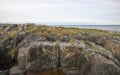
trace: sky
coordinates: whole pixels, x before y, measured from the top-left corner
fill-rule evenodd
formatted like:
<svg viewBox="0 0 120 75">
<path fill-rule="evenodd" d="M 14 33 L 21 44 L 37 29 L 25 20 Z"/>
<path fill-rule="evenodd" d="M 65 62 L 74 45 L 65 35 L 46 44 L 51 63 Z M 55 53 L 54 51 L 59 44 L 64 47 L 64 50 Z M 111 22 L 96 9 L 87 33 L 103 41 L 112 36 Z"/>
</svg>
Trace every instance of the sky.
<svg viewBox="0 0 120 75">
<path fill-rule="evenodd" d="M 120 25 L 120 0 L 0 0 L 0 23 L 36 23 L 53 24 L 78 24 L 85 25 L 83 24 L 92 25 Z"/>
</svg>

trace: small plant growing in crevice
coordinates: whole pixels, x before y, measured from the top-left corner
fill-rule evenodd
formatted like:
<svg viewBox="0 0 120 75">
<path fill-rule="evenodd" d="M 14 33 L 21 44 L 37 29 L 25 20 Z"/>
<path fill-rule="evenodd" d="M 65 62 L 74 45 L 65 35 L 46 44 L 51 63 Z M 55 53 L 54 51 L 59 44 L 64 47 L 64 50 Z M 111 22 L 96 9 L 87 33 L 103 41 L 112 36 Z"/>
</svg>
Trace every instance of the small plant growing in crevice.
<svg viewBox="0 0 120 75">
<path fill-rule="evenodd" d="M 9 54 L 13 60 L 15 56 L 16 47 L 14 47 L 14 48 L 10 50 Z"/>
<path fill-rule="evenodd" d="M 87 61 L 89 62 L 89 59 L 91 55 L 91 52 L 87 51 L 89 52 L 85 52 L 84 55 Z"/>
</svg>

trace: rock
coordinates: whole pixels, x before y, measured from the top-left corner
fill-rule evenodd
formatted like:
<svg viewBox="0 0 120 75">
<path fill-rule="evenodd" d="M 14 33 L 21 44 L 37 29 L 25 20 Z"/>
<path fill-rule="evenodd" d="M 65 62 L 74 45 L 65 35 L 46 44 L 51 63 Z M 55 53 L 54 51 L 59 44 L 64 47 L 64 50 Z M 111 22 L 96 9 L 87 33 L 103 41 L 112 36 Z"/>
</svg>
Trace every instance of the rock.
<svg viewBox="0 0 120 75">
<path fill-rule="evenodd" d="M 0 75 L 8 75 L 8 70 L 0 70 Z"/>
<path fill-rule="evenodd" d="M 57 39 L 55 35 L 49 34 L 50 35 L 46 36 L 47 40 L 50 41 L 55 42 Z"/>
<path fill-rule="evenodd" d="M 67 66 L 75 67 L 73 66 L 79 66 L 80 64 L 81 63 L 77 63 L 77 55 L 76 57 L 77 52 L 76 51 L 80 52 L 81 51 L 80 50 L 85 48 L 83 45 L 83 43 L 80 43 L 76 45 L 72 45 L 68 43 L 63 43 L 59 44 L 47 42 L 32 42 L 28 45 L 29 46 L 25 48 L 21 48 L 19 49 L 18 58 L 18 64 L 19 68 L 23 69 L 27 69 L 29 71 L 42 71 L 52 69 L 50 68 L 56 69 L 60 67 L 60 66 L 64 67 L 65 64 L 65 68 Z M 64 53 L 65 53 L 65 49 L 67 52 L 67 49 L 71 49 L 68 51 L 72 51 L 67 53 L 67 54 L 63 54 Z M 73 54 L 73 58 L 72 58 L 70 54 Z M 64 46 L 66 47 L 63 49 L 62 48 Z M 81 49 L 79 50 L 77 50 L 77 49 Z M 63 55 L 64 55 L 66 56 L 64 57 Z M 63 53 L 61 52 L 63 51 Z M 75 62 L 76 60 L 76 64 Z M 68 62 L 70 63 L 67 63 Z M 71 64 L 73 65 L 70 65 Z"/>
<path fill-rule="evenodd" d="M 44 36 L 40 36 L 38 40 L 39 41 L 47 41 L 46 37 Z"/>
<path fill-rule="evenodd" d="M 89 70 L 90 63 L 88 62 L 84 54 L 81 53 L 83 52 L 85 48 L 82 42 L 78 44 L 74 43 L 72 45 L 69 43 L 61 43 L 60 46 L 60 61 L 62 69 L 63 72 L 67 75 L 82 75 L 80 74 L 86 75 L 83 73 L 88 73 L 84 71 Z"/>
<path fill-rule="evenodd" d="M 56 54 L 52 54 L 55 52 L 52 46 L 54 44 L 49 43 L 45 42 L 47 43 L 44 43 L 44 45 L 37 42 L 38 43 L 32 44 L 28 47 L 24 48 L 20 48 L 19 50 L 18 57 L 18 63 L 19 67 L 23 69 L 24 68 L 25 68 L 29 71 L 32 71 L 30 70 L 35 71 L 41 71 L 49 69 L 56 65 L 57 64 L 54 64 L 56 62 L 57 61 L 53 59 L 53 57 L 56 58 Z M 52 65 L 53 63 L 54 65 Z M 55 61 L 52 61 L 53 60 Z"/>
<path fill-rule="evenodd" d="M 46 37 L 45 36 L 40 34 L 41 35 L 31 34 L 33 33 L 29 34 L 31 33 L 27 33 L 23 40 L 18 44 L 17 49 L 17 50 L 22 47 L 25 47 L 31 43 L 29 42 L 42 41 L 47 41 Z"/>
<path fill-rule="evenodd" d="M 112 40 L 106 40 L 105 46 L 108 50 L 112 52 L 115 57 L 120 61 L 120 53 L 119 55 L 120 51 L 120 46 L 118 42 L 120 41 L 115 42 L 117 41 L 110 39 Z"/>
<path fill-rule="evenodd" d="M 20 33 L 14 37 L 13 41 L 12 39 L 14 46 L 16 46 L 23 40 L 27 33 L 23 32 L 21 33 Z"/>
<path fill-rule="evenodd" d="M 10 49 L 11 42 L 12 38 L 9 36 L 8 36 L 4 38 L 2 44 L 2 48 L 5 48 L 6 50 Z"/>
<path fill-rule="evenodd" d="M 83 39 L 85 39 L 85 40 L 93 42 L 97 44 L 97 45 L 104 46 L 105 42 L 105 41 L 107 37 L 103 36 L 104 35 L 99 35 L 91 33 L 87 33 L 87 35 L 86 33 Z"/>
<path fill-rule="evenodd" d="M 63 36 L 61 40 L 63 42 L 69 42 L 70 40 L 71 39 L 67 36 Z"/>
<path fill-rule="evenodd" d="M 7 25 L 9 26 L 4 30 L 7 32 L 12 30 L 12 29 L 17 27 L 17 25 L 15 24 L 11 25 Z"/>
<path fill-rule="evenodd" d="M 72 37 L 75 39 L 80 40 L 84 39 L 84 36 L 80 33 L 76 33 L 75 35 L 74 33 Z"/>
<path fill-rule="evenodd" d="M 90 60 L 91 64 L 90 70 L 89 71 L 89 75 L 120 75 L 120 69 L 115 63 L 108 59 L 107 59 L 99 54 L 95 54 L 93 55 L 92 55 Z"/>
<path fill-rule="evenodd" d="M 27 71 L 19 69 L 19 67 L 17 66 L 13 66 L 9 71 L 9 75 L 25 75 L 25 72 Z"/>
<path fill-rule="evenodd" d="M 58 60 L 57 57 L 58 57 L 57 53 L 58 49 L 56 45 L 53 43 L 47 42 L 43 42 L 39 43 L 38 42 L 31 44 L 32 45 L 28 52 L 27 61 L 28 61 L 27 64 L 27 68 L 28 70 L 37 71 L 43 71 L 48 70 L 52 68 L 56 69 L 57 68 L 57 64 Z"/>
<path fill-rule="evenodd" d="M 0 69 L 9 69 L 12 65 L 14 62 L 12 58 L 11 57 L 10 53 L 12 49 L 12 44 L 11 43 L 12 39 L 8 36 L 5 38 L 4 38 L 1 44 L 0 51 L 0 62 L 1 60 L 0 65 Z"/>
<path fill-rule="evenodd" d="M 30 48 L 20 48 L 18 54 L 18 67 L 23 70 L 27 69 L 26 68 L 26 64 L 27 60 L 26 59 L 27 53 L 29 49 Z"/>
<path fill-rule="evenodd" d="M 35 42 L 31 41 L 30 43 L 25 46 L 27 47 L 23 47 L 19 49 L 18 58 L 18 65 L 20 69 L 26 69 L 28 71 L 33 72 L 40 71 L 38 72 L 47 71 L 51 69 L 57 69 L 61 68 L 63 72 L 67 75 L 81 75 L 79 74 L 88 75 L 100 75 L 102 73 L 104 75 L 109 75 L 119 74 L 120 70 L 119 67 L 113 59 L 115 59 L 111 52 L 106 50 L 102 47 L 98 45 L 94 44 L 96 43 L 89 42 L 89 45 L 90 43 L 92 47 L 90 47 L 87 49 L 86 45 L 82 41 L 76 40 L 75 39 L 74 43 L 66 43 L 61 42 L 57 43 L 53 42 L 41 42 L 37 41 Z M 109 70 L 113 70 L 113 74 L 112 72 L 109 72 Z M 111 67 L 111 69 L 108 69 L 109 67 Z M 90 48 L 92 49 L 89 49 Z"/>
<path fill-rule="evenodd" d="M 5 37 L 4 36 L 0 36 L 0 47 L 2 44 L 3 40 Z"/>
<path fill-rule="evenodd" d="M 25 24 L 18 26 L 10 24 L 5 25 L 7 26 L 1 28 L 1 25 L 0 27 L 1 33 L 5 28 L 6 33 L 8 33 L 19 28 L 18 33 L 15 37 L 12 38 L 8 35 L 0 34 L 0 71 L 0 75 L 6 75 L 6 70 L 9 70 L 9 74 L 12 75 L 24 75 L 27 70 L 29 73 L 33 72 L 39 72 L 41 73 L 55 70 L 56 71 L 62 70 L 62 72 L 66 75 L 120 75 L 120 37 L 119 33 L 115 33 L 111 32 L 110 36 L 105 34 L 104 34 L 100 30 L 100 35 L 99 32 L 92 33 L 91 31 L 89 32 L 88 30 L 84 32 L 84 30 L 78 30 L 66 28 L 64 29 L 44 27 L 38 28 L 39 26 L 30 25 L 26 26 Z M 30 28 L 36 28 L 35 32 L 29 32 Z M 75 33 L 68 32 L 71 30 L 75 31 Z M 61 35 L 66 34 L 70 35 L 70 37 L 66 35 L 62 36 Z M 51 29 L 53 29 L 53 30 L 52 32 Z M 55 32 L 54 33 L 53 31 L 57 31 Z M 14 55 L 15 52 L 15 57 Z"/>
<path fill-rule="evenodd" d="M 24 27 L 24 25 L 19 25 L 19 31 L 22 32 L 25 30 Z"/>
</svg>

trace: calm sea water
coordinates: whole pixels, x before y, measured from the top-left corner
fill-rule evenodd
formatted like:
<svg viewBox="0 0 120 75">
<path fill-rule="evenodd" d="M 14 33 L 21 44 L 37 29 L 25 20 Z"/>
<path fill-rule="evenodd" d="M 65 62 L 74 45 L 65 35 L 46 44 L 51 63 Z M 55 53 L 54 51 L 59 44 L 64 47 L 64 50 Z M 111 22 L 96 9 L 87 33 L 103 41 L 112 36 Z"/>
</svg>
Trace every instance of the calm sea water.
<svg viewBox="0 0 120 75">
<path fill-rule="evenodd" d="M 95 29 L 107 30 L 112 31 L 119 31 L 120 33 L 120 25 L 61 25 L 64 27 L 69 27 L 82 28 Z"/>
</svg>

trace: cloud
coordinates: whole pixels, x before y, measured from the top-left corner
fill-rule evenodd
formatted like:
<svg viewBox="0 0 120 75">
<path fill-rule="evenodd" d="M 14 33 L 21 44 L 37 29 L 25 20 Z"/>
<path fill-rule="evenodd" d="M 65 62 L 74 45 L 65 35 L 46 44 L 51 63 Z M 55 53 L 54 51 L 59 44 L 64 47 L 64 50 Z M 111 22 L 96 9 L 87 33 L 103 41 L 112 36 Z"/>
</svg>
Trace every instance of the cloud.
<svg viewBox="0 0 120 75">
<path fill-rule="evenodd" d="M 120 24 L 120 1 L 115 0 L 73 0 L 75 1 L 71 0 L 18 0 L 20 1 L 12 0 L 0 0 L 0 22 L 76 22 L 81 23 L 83 22 L 97 24 Z"/>
</svg>

